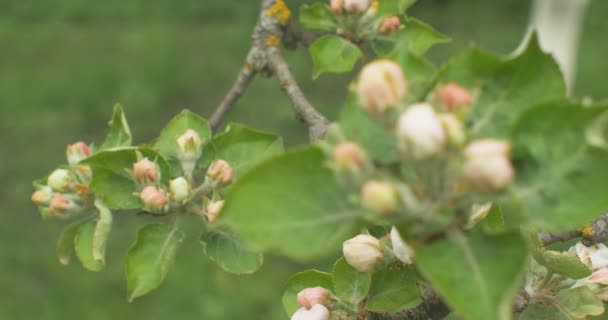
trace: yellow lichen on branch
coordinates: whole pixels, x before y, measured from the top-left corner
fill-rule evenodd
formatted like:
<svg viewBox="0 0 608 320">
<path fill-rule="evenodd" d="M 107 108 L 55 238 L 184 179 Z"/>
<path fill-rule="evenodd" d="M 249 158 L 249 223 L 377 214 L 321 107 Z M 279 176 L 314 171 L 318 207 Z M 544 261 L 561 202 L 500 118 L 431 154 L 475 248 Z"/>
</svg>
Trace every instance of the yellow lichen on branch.
<svg viewBox="0 0 608 320">
<path fill-rule="evenodd" d="M 291 17 L 291 12 L 287 6 L 284 0 L 276 0 L 274 4 L 267 10 L 266 14 L 269 16 L 277 19 L 281 25 L 286 25 L 289 21 Z"/>
<path fill-rule="evenodd" d="M 586 224 L 580 229 L 579 230 L 582 234 L 584 238 L 592 238 L 594 235 L 595 237 L 595 231 L 592 226 L 591 224 Z"/>
<path fill-rule="evenodd" d="M 271 35 L 267 37 L 266 44 L 269 46 L 277 46 L 280 44 L 281 40 L 278 36 L 274 35 Z"/>
</svg>

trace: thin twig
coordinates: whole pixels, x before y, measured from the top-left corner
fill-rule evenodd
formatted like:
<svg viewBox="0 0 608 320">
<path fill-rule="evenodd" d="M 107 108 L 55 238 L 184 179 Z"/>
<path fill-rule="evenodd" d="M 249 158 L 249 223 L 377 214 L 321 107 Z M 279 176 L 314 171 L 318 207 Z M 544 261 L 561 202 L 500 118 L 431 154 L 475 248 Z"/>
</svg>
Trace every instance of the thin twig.
<svg viewBox="0 0 608 320">
<path fill-rule="evenodd" d="M 246 65 L 242 67 L 231 89 L 230 89 L 221 103 L 217 108 L 213 114 L 210 119 L 210 123 L 213 129 L 213 130 L 217 130 L 223 119 L 227 115 L 234 105 L 243 94 L 255 76 L 256 72 L 250 65 L 246 64 Z"/>
<path fill-rule="evenodd" d="M 557 242 L 563 242 L 582 237 L 582 241 L 587 247 L 608 240 L 608 214 L 604 214 L 597 219 L 592 223 L 580 229 L 554 233 L 540 233 L 538 237 L 543 245 L 547 246 Z"/>
</svg>

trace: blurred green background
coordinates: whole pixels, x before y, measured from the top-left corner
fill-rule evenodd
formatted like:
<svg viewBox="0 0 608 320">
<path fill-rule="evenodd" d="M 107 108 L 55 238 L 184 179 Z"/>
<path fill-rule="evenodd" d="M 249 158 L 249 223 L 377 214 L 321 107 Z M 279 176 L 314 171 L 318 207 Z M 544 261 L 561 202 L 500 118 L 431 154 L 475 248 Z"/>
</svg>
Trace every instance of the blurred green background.
<svg viewBox="0 0 608 320">
<path fill-rule="evenodd" d="M 309 267 L 269 256 L 263 269 L 253 276 L 237 277 L 222 272 L 204 257 L 193 226 L 173 268 L 160 289 L 130 304 L 126 302 L 123 258 L 136 233 L 136 225 L 144 223 L 140 217 L 117 216 L 110 243 L 108 269 L 96 274 L 86 272 L 75 261 L 68 267 L 60 266 L 55 257 L 54 242 L 61 228 L 61 222 L 43 222 L 29 201 L 32 180 L 45 175 L 56 165 L 64 162 L 64 146 L 76 140 L 101 142 L 113 103 L 120 102 L 125 108 L 137 143 L 151 140 L 172 116 L 185 107 L 208 117 L 233 81 L 247 51 L 251 27 L 255 23 L 258 0 L 115 0 L 97 1 L 75 0 L 0 0 L 0 209 L 0 319 L 115 319 L 285 319 L 280 302 L 284 283 L 293 272 Z M 409 12 L 454 38 L 454 42 L 432 49 L 431 56 L 437 63 L 473 41 L 494 51 L 506 53 L 515 48 L 526 27 L 531 2 L 524 0 L 422 0 Z M 306 129 L 294 119 L 286 99 L 278 89 L 276 79 L 258 79 L 230 115 L 232 120 L 281 134 L 290 146 L 306 142 Z M 608 21 L 608 1 L 595 0 L 585 25 L 579 60 L 577 94 L 605 98 L 608 94 L 605 83 Z M 286 53 L 296 76 L 313 103 L 334 119 L 344 98 L 349 77 L 325 75 L 311 82 L 311 61 L 305 49 Z M 291 8 L 297 8 L 297 1 L 290 1 Z M 320 266 L 327 269 L 330 264 L 321 262 Z"/>
</svg>

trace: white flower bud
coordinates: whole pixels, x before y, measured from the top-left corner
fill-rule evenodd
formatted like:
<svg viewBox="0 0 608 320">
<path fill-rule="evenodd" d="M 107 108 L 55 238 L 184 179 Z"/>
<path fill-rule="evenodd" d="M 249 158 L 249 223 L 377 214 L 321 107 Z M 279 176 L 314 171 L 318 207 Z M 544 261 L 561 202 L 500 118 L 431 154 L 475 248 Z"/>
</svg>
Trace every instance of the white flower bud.
<svg viewBox="0 0 608 320">
<path fill-rule="evenodd" d="M 209 222 L 209 223 L 213 223 L 216 220 L 220 213 L 224 205 L 224 200 L 219 200 L 221 201 L 210 202 L 206 207 L 206 215 Z"/>
<path fill-rule="evenodd" d="M 371 2 L 371 0 L 345 0 L 344 3 L 345 10 L 349 13 L 352 13 L 357 14 L 362 13 L 367 10 L 370 6 Z"/>
<path fill-rule="evenodd" d="M 406 264 L 413 264 L 414 251 L 403 239 L 400 234 L 397 228 L 393 226 L 390 233 L 390 237 L 393 251 L 396 257 L 401 261 Z"/>
<path fill-rule="evenodd" d="M 60 216 L 66 214 L 76 213 L 81 210 L 81 206 L 77 204 L 72 200 L 68 198 L 61 194 L 55 194 L 50 202 L 49 208 L 53 216 Z"/>
<path fill-rule="evenodd" d="M 90 156 L 90 150 L 86 143 L 81 141 L 67 146 L 66 153 L 66 157 L 70 165 L 74 165 L 87 158 Z"/>
<path fill-rule="evenodd" d="M 466 178 L 477 188 L 481 191 L 488 192 L 497 192 L 503 190 L 513 182 L 515 174 L 514 169 L 509 159 L 509 154 L 510 148 L 509 144 L 503 141 L 491 139 L 485 139 L 472 142 L 465 150 L 465 154 L 466 160 L 464 166 L 464 173 Z"/>
<path fill-rule="evenodd" d="M 357 85 L 357 92 L 359 100 L 362 106 L 367 113 L 373 116 L 377 116 L 385 113 L 396 106 L 405 96 L 407 92 L 407 84 L 404 73 L 399 65 L 391 60 L 381 59 L 368 64 L 363 68 L 360 74 Z"/>
<path fill-rule="evenodd" d="M 451 145 L 457 147 L 461 147 L 464 145 L 466 138 L 464 127 L 462 122 L 454 114 L 448 113 L 450 114 L 441 114 L 438 116 L 447 137 Z"/>
<path fill-rule="evenodd" d="M 38 206 L 48 206 L 53 196 L 53 192 L 51 188 L 47 186 L 43 187 L 42 187 L 33 193 L 31 198 L 33 203 L 37 205 Z"/>
<path fill-rule="evenodd" d="M 587 247 L 582 242 L 578 242 L 577 244 L 569 249 L 570 253 L 578 257 L 581 262 L 594 271 L 608 267 L 608 248 L 602 243 Z"/>
<path fill-rule="evenodd" d="M 167 209 L 168 199 L 164 192 L 153 186 L 147 186 L 143 188 L 140 194 L 140 198 L 144 204 L 145 209 L 151 212 L 159 213 L 163 213 Z"/>
<path fill-rule="evenodd" d="M 232 181 L 233 175 L 233 171 L 231 166 L 224 160 L 215 160 L 210 166 L 207 171 L 206 176 L 213 185 L 217 187 L 221 187 L 229 185 Z"/>
<path fill-rule="evenodd" d="M 336 167 L 340 172 L 361 172 L 365 170 L 368 164 L 368 160 L 367 156 L 365 152 L 358 144 L 351 142 L 345 142 L 335 146 L 333 150 L 333 160 Z"/>
<path fill-rule="evenodd" d="M 179 177 L 170 181 L 170 190 L 173 201 L 182 202 L 188 199 L 190 195 L 190 186 L 187 180 L 183 177 Z"/>
<path fill-rule="evenodd" d="M 348 264 L 361 272 L 373 272 L 375 268 L 381 261 L 383 259 L 384 253 L 380 245 L 379 240 L 370 235 L 362 234 L 348 240 L 343 243 L 343 254 Z"/>
<path fill-rule="evenodd" d="M 344 0 L 330 0 L 330 5 L 332 12 L 336 15 L 341 15 L 343 11 L 344 7 Z"/>
<path fill-rule="evenodd" d="M 320 287 L 315 287 L 313 288 L 307 288 L 301 291 L 297 295 L 297 301 L 300 306 L 308 309 L 312 308 L 316 304 L 326 305 L 329 301 L 330 297 L 330 293 L 327 289 Z"/>
<path fill-rule="evenodd" d="M 291 320 L 331 320 L 331 314 L 325 306 L 321 304 L 316 304 L 309 310 L 303 307 L 299 309 L 295 312 L 291 318 Z"/>
<path fill-rule="evenodd" d="M 153 184 L 159 181 L 161 176 L 160 169 L 157 163 L 150 161 L 147 157 L 140 160 L 133 164 L 133 173 L 135 178 L 138 183 L 143 184 Z"/>
<path fill-rule="evenodd" d="M 64 169 L 57 169 L 50 174 L 47 181 L 49 186 L 54 190 L 60 192 L 66 191 L 71 188 L 74 182 L 74 178 L 72 174 L 68 170 Z"/>
<path fill-rule="evenodd" d="M 193 171 L 197 161 L 200 157 L 202 153 L 202 141 L 200 135 L 195 131 L 189 128 L 186 132 L 177 139 L 177 157 L 179 160 L 183 170 L 186 175 L 190 176 Z"/>
<path fill-rule="evenodd" d="M 415 160 L 426 160 L 437 156 L 444 148 L 446 141 L 444 130 L 440 121 L 433 109 L 429 104 L 417 104 L 411 106 L 400 115 L 398 122 L 397 135 L 398 141 L 408 156 Z"/>
<path fill-rule="evenodd" d="M 453 112 L 457 111 L 460 109 L 471 109 L 473 102 L 473 98 L 471 92 L 454 82 L 452 82 L 440 87 L 435 90 L 435 97 L 445 106 L 448 111 Z"/>
<path fill-rule="evenodd" d="M 374 181 L 368 181 L 363 186 L 361 190 L 361 200 L 364 207 L 372 211 L 385 215 L 389 215 L 394 213 L 398 210 L 400 201 L 398 192 L 394 185 L 388 182 Z"/>
<path fill-rule="evenodd" d="M 380 24 L 379 28 L 380 32 L 384 34 L 388 34 L 392 33 L 396 31 L 400 28 L 401 24 L 399 17 L 395 16 L 388 16 L 390 17 L 385 17 Z"/>
</svg>

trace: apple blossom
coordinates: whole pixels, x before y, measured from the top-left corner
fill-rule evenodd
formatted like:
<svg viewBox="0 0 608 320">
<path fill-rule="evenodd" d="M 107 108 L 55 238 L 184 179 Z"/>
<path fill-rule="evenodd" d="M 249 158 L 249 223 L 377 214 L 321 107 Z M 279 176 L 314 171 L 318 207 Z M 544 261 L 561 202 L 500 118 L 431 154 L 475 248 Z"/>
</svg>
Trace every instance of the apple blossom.
<svg viewBox="0 0 608 320">
<path fill-rule="evenodd" d="M 326 305 L 330 298 L 330 292 L 326 289 L 322 287 L 315 287 L 309 288 L 304 289 L 297 294 L 297 301 L 300 306 L 308 309 L 312 308 L 316 304 Z"/>
<path fill-rule="evenodd" d="M 397 211 L 399 207 L 399 195 L 397 190 L 392 183 L 379 181 L 368 181 L 363 186 L 361 190 L 361 199 L 363 207 L 375 212 L 385 215 L 391 214 Z"/>
<path fill-rule="evenodd" d="M 368 64 L 361 70 L 356 89 L 360 103 L 366 112 L 374 117 L 385 113 L 396 106 L 405 96 L 407 92 L 407 82 L 404 74 L 400 66 L 391 60 L 381 59 Z"/>
<path fill-rule="evenodd" d="M 408 156 L 415 160 L 426 160 L 437 156 L 444 148 L 446 141 L 445 133 L 440 120 L 431 106 L 423 103 L 410 106 L 407 110 L 402 113 L 399 118 L 397 128 L 397 137 L 398 141 Z"/>
<path fill-rule="evenodd" d="M 343 243 L 343 254 L 348 264 L 361 272 L 373 272 L 376 267 L 384 257 L 384 253 L 380 245 L 379 240 L 370 235 L 362 234 L 348 240 Z"/>
<path fill-rule="evenodd" d="M 90 156 L 90 150 L 86 143 L 80 141 L 73 144 L 67 146 L 66 153 L 66 157 L 70 165 L 74 165 L 87 158 Z"/>
</svg>

